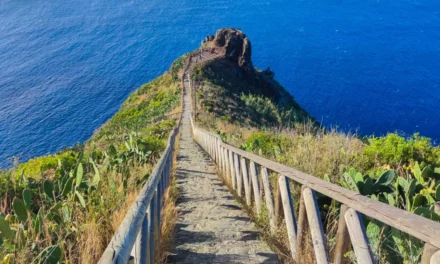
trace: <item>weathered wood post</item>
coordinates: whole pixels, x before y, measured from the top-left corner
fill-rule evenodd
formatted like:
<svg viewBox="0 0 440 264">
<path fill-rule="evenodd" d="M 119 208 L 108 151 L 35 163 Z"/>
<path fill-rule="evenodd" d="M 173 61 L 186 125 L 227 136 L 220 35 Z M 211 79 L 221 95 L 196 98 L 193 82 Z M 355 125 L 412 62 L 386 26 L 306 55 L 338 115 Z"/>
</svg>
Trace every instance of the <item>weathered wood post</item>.
<svg viewBox="0 0 440 264">
<path fill-rule="evenodd" d="M 155 242 L 154 244 L 155 236 L 155 212 L 156 214 L 155 204 L 156 194 L 154 194 L 154 198 L 151 200 L 148 212 L 148 223 L 149 227 L 148 238 L 148 263 L 151 264 L 155 263 L 154 260 L 154 254 Z"/>
<path fill-rule="evenodd" d="M 327 247 L 326 240 L 321 220 L 319 209 L 314 191 L 306 187 L 303 192 L 305 209 L 306 209 L 308 221 L 312 238 L 313 247 L 314 249 L 316 262 L 319 264 L 329 264 L 329 259 Z"/>
<path fill-rule="evenodd" d="M 249 207 L 251 204 L 251 193 L 249 181 L 248 170 L 246 159 L 243 157 L 241 157 L 241 163 L 242 173 L 244 184 L 245 195 L 246 201 L 246 203 Z"/>
<path fill-rule="evenodd" d="M 228 150 L 229 156 L 229 164 L 230 174 L 232 183 L 232 187 L 235 191 L 236 187 L 235 173 L 233 157 L 233 152 L 230 150 Z"/>
<path fill-rule="evenodd" d="M 350 247 L 350 239 L 345 219 L 345 214 L 348 208 L 345 204 L 342 204 L 340 210 L 337 233 L 336 238 L 335 254 L 334 259 L 334 264 L 348 264 L 349 262 L 349 258 L 345 257 L 345 254 L 349 251 Z"/>
<path fill-rule="evenodd" d="M 239 159 L 240 159 L 238 154 L 234 153 L 234 165 L 235 175 L 237 182 L 237 187 L 236 192 L 240 198 L 242 195 L 242 175 L 240 169 L 240 164 Z"/>
<path fill-rule="evenodd" d="M 436 261 L 436 260 L 435 256 L 433 259 L 433 257 L 437 251 L 438 252 L 440 249 L 428 243 L 425 243 L 424 249 L 422 255 L 421 264 L 429 264 L 434 262 L 432 261 Z M 440 214 L 440 207 L 438 203 L 436 202 L 434 205 L 434 212 L 438 214 Z M 440 259 L 436 259 L 438 260 L 438 262 L 436 262 L 440 264 Z"/>
<path fill-rule="evenodd" d="M 297 234 L 296 220 L 295 218 L 293 204 L 293 199 L 291 195 L 290 187 L 286 176 L 280 175 L 278 181 L 279 188 L 281 197 L 285 220 L 288 236 L 292 258 L 296 260 Z"/>
<path fill-rule="evenodd" d="M 296 256 L 295 260 L 299 262 L 299 255 L 303 253 L 303 245 L 305 245 L 305 240 L 307 233 L 308 227 L 307 214 L 305 206 L 304 197 L 303 192 L 306 187 L 303 185 L 301 188 L 300 200 L 299 207 L 298 217 L 297 232 L 297 243 Z"/>
<path fill-rule="evenodd" d="M 266 205 L 268 211 L 270 223 L 271 232 L 274 232 L 276 228 L 273 199 L 272 192 L 270 185 L 269 177 L 268 172 L 266 167 L 261 166 L 261 173 L 263 181 L 264 193 L 265 197 Z"/>
<path fill-rule="evenodd" d="M 147 263 L 148 238 L 148 214 L 146 211 L 143 221 L 132 250 L 132 255 L 134 258 L 135 263 Z"/>
<path fill-rule="evenodd" d="M 436 252 L 431 256 L 430 260 L 430 264 L 440 264 L 440 250 Z"/>
<path fill-rule="evenodd" d="M 345 219 L 351 240 L 353 248 L 355 252 L 357 260 L 357 263 L 362 264 L 374 264 L 375 262 L 369 243 L 368 238 L 365 232 L 364 224 L 358 212 L 351 208 L 349 208 L 345 214 Z"/>
<path fill-rule="evenodd" d="M 230 180 L 230 178 L 228 172 L 228 153 L 227 149 L 223 147 L 223 154 L 224 162 L 223 167 L 225 179 L 227 180 L 227 182 L 231 183 Z"/>
<path fill-rule="evenodd" d="M 258 216 L 261 212 L 261 203 L 260 188 L 258 179 L 257 174 L 257 170 L 256 165 L 254 161 L 250 161 L 250 166 L 249 164 L 250 170 L 250 172 L 252 180 L 252 184 L 254 196 L 254 198 L 256 209 Z"/>
</svg>

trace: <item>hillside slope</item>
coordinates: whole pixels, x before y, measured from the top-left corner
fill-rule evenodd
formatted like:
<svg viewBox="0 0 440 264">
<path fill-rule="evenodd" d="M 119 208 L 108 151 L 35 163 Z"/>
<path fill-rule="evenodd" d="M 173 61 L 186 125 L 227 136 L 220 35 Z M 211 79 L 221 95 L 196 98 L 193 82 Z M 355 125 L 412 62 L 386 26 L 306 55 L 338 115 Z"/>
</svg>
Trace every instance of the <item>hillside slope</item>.
<svg viewBox="0 0 440 264">
<path fill-rule="evenodd" d="M 148 178 L 165 147 L 169 134 L 176 125 L 180 114 L 180 83 L 176 75 L 183 65 L 178 63 L 181 59 L 173 65 L 174 73 L 166 73 L 149 83 L 142 86 L 131 94 L 113 117 L 109 120 L 86 142 L 52 155 L 37 157 L 8 170 L 0 171 L 0 249 L 0 261 L 7 263 L 57 263 L 96 263 L 124 217 L 127 210 Z"/>
<path fill-rule="evenodd" d="M 217 30 L 216 36 L 208 36 L 202 44 L 204 52 L 216 54 L 218 58 L 193 68 L 192 77 L 196 84 L 198 111 L 202 111 L 206 114 L 210 114 L 244 126 L 274 126 L 283 127 L 292 126 L 296 123 L 315 122 L 314 118 L 310 116 L 274 78 L 274 73 L 268 68 L 264 72 L 254 67 L 251 60 L 251 43 L 242 31 L 229 28 Z"/>
<path fill-rule="evenodd" d="M 224 141 L 237 147 L 295 168 L 388 204 L 426 217 L 440 222 L 440 148 L 432 144 L 431 139 L 415 134 L 405 138 L 393 132 L 381 138 L 373 136 L 361 138 L 355 134 L 342 132 L 335 129 L 324 129 L 303 109 L 294 100 L 274 79 L 274 75 L 269 69 L 261 71 L 252 67 L 250 42 L 241 30 L 229 29 L 218 30 L 215 36 L 208 36 L 202 44 L 203 51 L 217 54 L 219 58 L 199 65 L 193 69 L 192 74 L 196 89 L 196 121 L 199 125 L 220 135 Z M 376 221 L 365 219 L 365 227 L 374 252 L 381 263 L 419 263 L 424 244 L 404 233 L 388 227 Z M 326 231 L 330 255 L 334 252 L 336 233 L 339 215 L 339 206 L 320 195 L 318 200 Z M 314 263 L 310 245 L 306 245 L 303 263 Z M 383 184 L 382 188 L 374 190 L 367 186 Z M 272 175 L 271 179 L 275 185 L 277 175 Z M 353 260 L 353 251 L 346 255 Z M 275 239 L 283 238 L 283 231 Z M 299 197 L 293 197 L 297 202 Z"/>
</svg>

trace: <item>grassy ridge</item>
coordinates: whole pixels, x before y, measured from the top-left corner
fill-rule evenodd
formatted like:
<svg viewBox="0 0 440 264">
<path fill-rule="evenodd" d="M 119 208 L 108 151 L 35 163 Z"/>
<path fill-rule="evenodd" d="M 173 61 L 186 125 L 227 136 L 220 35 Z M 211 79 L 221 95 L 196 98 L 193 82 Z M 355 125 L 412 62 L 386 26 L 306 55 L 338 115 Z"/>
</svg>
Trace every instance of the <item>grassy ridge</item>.
<svg viewBox="0 0 440 264">
<path fill-rule="evenodd" d="M 6 263 L 55 263 L 59 261 L 66 263 L 96 263 L 125 215 L 127 209 L 148 177 L 165 147 L 170 131 L 175 127 L 180 111 L 180 86 L 178 81 L 168 72 L 151 82 L 142 86 L 128 97 L 117 113 L 92 136 L 86 143 L 53 155 L 35 158 L 5 171 L 0 171 L 0 259 Z M 173 66 L 175 71 L 179 71 L 182 65 Z"/>
<path fill-rule="evenodd" d="M 215 61 L 194 69 L 193 75 L 196 82 L 198 124 L 220 135 L 225 142 L 267 158 L 287 165 L 368 196 L 377 200 L 440 222 L 440 216 L 436 208 L 440 200 L 440 148 L 433 145 L 430 139 L 416 134 L 407 138 L 391 133 L 383 137 L 369 137 L 361 138 L 354 134 L 344 133 L 337 130 L 320 128 L 308 114 L 289 99 L 283 101 L 273 87 L 257 87 L 251 83 L 258 83 L 258 75 L 254 81 L 245 79 L 242 73 L 220 61 Z M 374 251 L 379 257 L 380 263 L 419 263 L 424 244 L 401 232 L 385 226 L 378 222 L 370 219 L 364 219 L 368 236 Z M 333 252 L 340 205 L 324 197 L 318 197 L 331 254 Z M 313 262 L 313 255 L 309 246 L 303 263 Z M 287 245 L 284 229 L 278 231 L 277 239 L 281 240 Z M 353 260 L 353 251 L 346 255 Z M 272 175 L 275 185 L 277 175 Z M 258 217 L 265 220 L 264 213 Z M 293 193 L 298 194 L 299 190 L 293 189 Z M 268 221 L 260 221 L 263 225 Z M 294 197 L 297 202 L 299 197 Z"/>
<path fill-rule="evenodd" d="M 240 68 L 226 60 L 217 59 L 219 60 L 209 62 L 202 66 L 195 67 L 192 72 L 192 77 L 196 84 L 206 81 L 210 84 L 196 86 L 196 100 L 202 108 L 226 121 L 230 121 L 233 123 L 238 123 L 243 126 L 265 126 L 274 127 L 287 126 L 299 122 L 314 122 L 314 119 L 294 101 L 293 97 L 284 90 L 276 81 L 257 70 L 251 75 L 247 75 L 241 72 Z"/>
</svg>

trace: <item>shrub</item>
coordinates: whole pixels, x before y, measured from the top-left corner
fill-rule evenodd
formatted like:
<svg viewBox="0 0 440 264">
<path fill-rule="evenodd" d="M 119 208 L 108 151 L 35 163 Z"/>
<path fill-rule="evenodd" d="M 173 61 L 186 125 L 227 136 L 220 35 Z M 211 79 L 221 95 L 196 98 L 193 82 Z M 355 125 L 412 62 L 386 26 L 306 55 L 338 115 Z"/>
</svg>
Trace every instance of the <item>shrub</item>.
<svg viewBox="0 0 440 264">
<path fill-rule="evenodd" d="M 240 96 L 240 98 L 245 104 L 247 106 L 259 114 L 263 118 L 268 122 L 273 124 L 280 125 L 282 124 L 282 116 L 281 112 L 278 108 L 269 98 L 262 96 L 255 96 L 251 94 L 245 95 L 243 92 Z"/>
<path fill-rule="evenodd" d="M 27 177 L 39 178 L 45 171 L 52 169 L 56 169 L 60 161 L 64 169 L 69 170 L 75 166 L 76 162 L 75 153 L 72 151 L 67 151 L 60 154 L 43 156 L 34 158 L 26 162 L 19 165 L 17 171 L 17 175 L 22 173 Z"/>
<path fill-rule="evenodd" d="M 272 133 L 266 132 L 258 132 L 253 134 L 242 144 L 240 148 L 244 149 L 244 150 L 252 152 L 256 152 L 260 155 L 276 159 L 282 155 L 291 145 L 287 138 L 281 135 L 276 135 Z"/>
<path fill-rule="evenodd" d="M 384 165 L 389 165 L 394 168 L 398 168 L 402 166 L 412 164 L 416 161 L 420 162 L 423 166 L 426 164 L 432 164 L 438 167 L 440 159 L 438 147 L 433 147 L 430 139 L 426 137 L 423 137 L 418 134 L 414 134 L 411 138 L 406 139 L 396 133 L 390 133 L 383 137 L 372 137 L 368 139 L 368 145 L 365 149 L 365 154 L 369 159 L 368 167 L 378 167 Z"/>
</svg>

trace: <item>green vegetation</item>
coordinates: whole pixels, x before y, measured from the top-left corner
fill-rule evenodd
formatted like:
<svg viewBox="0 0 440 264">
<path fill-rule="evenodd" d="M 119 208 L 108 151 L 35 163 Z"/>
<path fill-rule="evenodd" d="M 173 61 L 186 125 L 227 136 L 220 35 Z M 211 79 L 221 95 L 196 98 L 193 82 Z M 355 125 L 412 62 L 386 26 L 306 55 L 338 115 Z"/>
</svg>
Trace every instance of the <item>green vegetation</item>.
<svg viewBox="0 0 440 264">
<path fill-rule="evenodd" d="M 165 147 L 169 134 L 175 126 L 180 113 L 180 93 L 179 82 L 174 78 L 183 65 L 181 58 L 172 67 L 172 73 L 167 73 L 140 88 L 129 96 L 118 112 L 105 124 L 86 143 L 53 155 L 35 158 L 6 171 L 0 171 L 0 259 L 4 263 L 96 263 L 125 215 L 127 209 L 147 179 Z"/>
<path fill-rule="evenodd" d="M 413 166 L 416 161 L 420 163 L 423 167 L 429 164 L 435 166 L 440 166 L 440 147 L 432 147 L 431 139 L 415 134 L 411 137 L 406 139 L 403 137 L 395 133 L 391 133 L 384 137 L 372 137 L 366 139 L 367 145 L 364 152 L 368 159 L 367 167 L 377 167 L 385 165 L 388 165 L 396 169 L 407 169 L 412 166 Z"/>
<path fill-rule="evenodd" d="M 314 122 L 314 119 L 297 104 L 291 96 L 274 80 L 257 71 L 255 72 L 255 76 L 247 76 L 243 73 L 235 66 L 224 60 L 218 60 L 213 62 L 209 62 L 202 66 L 196 66 L 192 71 L 192 78 L 195 84 L 197 97 L 196 99 L 198 107 L 217 117 L 223 116 L 228 119 L 234 124 L 241 127 L 245 126 L 258 127 L 262 126 L 271 127 L 291 127 L 298 123 L 303 123 Z M 216 124 L 209 124 L 211 128 L 216 128 Z M 211 119 L 201 114 L 200 118 Z"/>
<path fill-rule="evenodd" d="M 179 73 L 183 67 L 185 62 L 185 57 L 183 56 L 174 61 L 171 67 L 171 74 L 174 81 L 179 81 Z"/>
<path fill-rule="evenodd" d="M 234 70 L 228 71 L 229 66 L 219 61 L 196 68 L 193 73 L 197 91 L 197 120 L 198 124 L 220 135 L 224 141 L 245 150 L 298 169 L 377 200 L 436 221 L 440 221 L 440 147 L 434 146 L 430 139 L 416 134 L 407 138 L 391 133 L 385 136 L 361 138 L 354 134 L 343 133 L 334 129 L 319 128 L 315 122 L 295 106 L 295 103 L 285 104 L 281 93 L 275 94 L 273 87 L 266 87 L 266 92 L 250 84 L 246 90 L 244 82 L 255 85 L 259 80 L 239 80 L 234 76 Z M 419 263 L 424 244 L 404 233 L 364 217 L 366 230 L 374 251 L 379 258 L 380 263 Z M 319 194 L 318 198 L 331 252 L 335 245 L 335 234 L 340 205 Z M 297 189 L 292 192 L 298 194 Z M 354 256 L 352 251 L 349 256 Z"/>
</svg>

